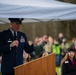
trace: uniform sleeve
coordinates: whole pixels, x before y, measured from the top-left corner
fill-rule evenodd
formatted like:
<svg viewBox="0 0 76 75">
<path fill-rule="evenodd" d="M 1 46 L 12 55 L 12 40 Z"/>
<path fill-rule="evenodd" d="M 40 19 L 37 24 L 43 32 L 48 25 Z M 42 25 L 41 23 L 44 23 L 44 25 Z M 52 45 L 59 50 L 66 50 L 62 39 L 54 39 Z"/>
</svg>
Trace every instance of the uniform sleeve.
<svg viewBox="0 0 76 75">
<path fill-rule="evenodd" d="M 10 44 L 5 44 L 5 37 L 7 34 L 2 32 L 1 34 L 0 32 L 0 53 L 9 52 L 10 50 Z M 4 36 L 4 34 L 5 34 L 5 35 Z"/>
<path fill-rule="evenodd" d="M 30 46 L 28 43 L 26 35 L 25 37 L 25 41 L 24 50 L 28 53 L 32 53 L 35 49 L 36 51 L 36 46 L 35 48 L 33 44 Z"/>
</svg>

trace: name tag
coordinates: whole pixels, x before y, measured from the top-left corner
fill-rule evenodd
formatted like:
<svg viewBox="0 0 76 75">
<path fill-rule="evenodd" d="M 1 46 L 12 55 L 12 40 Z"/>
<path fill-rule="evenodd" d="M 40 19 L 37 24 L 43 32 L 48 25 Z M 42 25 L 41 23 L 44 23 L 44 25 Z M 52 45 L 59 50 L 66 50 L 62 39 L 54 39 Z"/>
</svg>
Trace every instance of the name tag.
<svg viewBox="0 0 76 75">
<path fill-rule="evenodd" d="M 10 40 L 8 41 L 7 42 L 11 43 L 9 42 L 13 42 Z"/>
<path fill-rule="evenodd" d="M 65 63 L 69 63 L 69 61 L 65 61 Z"/>
<path fill-rule="evenodd" d="M 11 43 L 13 41 L 10 39 L 6 42 Z"/>
</svg>

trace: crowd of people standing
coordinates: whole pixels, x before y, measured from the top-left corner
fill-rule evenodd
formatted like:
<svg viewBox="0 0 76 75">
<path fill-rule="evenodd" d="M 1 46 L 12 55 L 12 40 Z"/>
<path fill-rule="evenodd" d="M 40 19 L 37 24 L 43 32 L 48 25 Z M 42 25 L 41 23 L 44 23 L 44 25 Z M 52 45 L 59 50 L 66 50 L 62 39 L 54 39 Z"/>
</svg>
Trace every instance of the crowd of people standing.
<svg viewBox="0 0 76 75">
<path fill-rule="evenodd" d="M 40 57 L 48 55 L 52 53 L 55 53 L 56 59 L 56 66 L 60 66 L 61 68 L 61 74 L 64 75 L 74 75 L 76 74 L 75 70 L 76 72 L 76 63 L 75 65 L 76 60 L 75 62 L 76 56 L 76 38 L 73 38 L 71 44 L 69 44 L 67 38 L 64 37 L 63 33 L 59 33 L 58 37 L 54 38 L 51 36 L 44 35 L 41 37 L 36 37 L 34 41 L 35 42 L 29 41 L 27 39 L 26 34 L 23 34 L 25 33 L 19 31 L 21 23 L 22 23 L 23 18 L 9 18 L 10 22 L 10 28 L 7 30 L 1 32 L 0 35 L 0 61 L 1 71 L 2 75 L 14 75 L 14 67 L 15 67 L 24 63 L 26 63 L 37 58 L 41 58 Z M 64 71 L 67 67 L 68 69 L 68 70 Z M 71 61 L 71 64 L 67 64 L 65 63 L 70 63 Z M 70 71 L 69 69 L 70 68 Z M 69 73 L 70 72 L 72 73 Z"/>
<path fill-rule="evenodd" d="M 56 66 L 60 67 L 61 71 L 60 69 L 60 74 L 63 75 L 76 75 L 76 59 L 75 61 L 76 57 L 76 38 L 74 37 L 71 41 L 70 43 L 67 38 L 66 39 L 62 33 L 60 33 L 58 37 L 59 38 L 52 38 L 51 36 L 43 35 L 43 37 L 37 37 L 34 39 L 39 40 L 41 41 L 37 44 L 37 48 L 33 53 L 34 57 L 31 56 L 31 59 L 35 59 L 40 57 L 48 55 L 52 53 L 55 53 L 56 59 Z M 72 62 L 71 60 L 72 58 Z M 67 63 L 69 64 L 66 64 Z"/>
</svg>

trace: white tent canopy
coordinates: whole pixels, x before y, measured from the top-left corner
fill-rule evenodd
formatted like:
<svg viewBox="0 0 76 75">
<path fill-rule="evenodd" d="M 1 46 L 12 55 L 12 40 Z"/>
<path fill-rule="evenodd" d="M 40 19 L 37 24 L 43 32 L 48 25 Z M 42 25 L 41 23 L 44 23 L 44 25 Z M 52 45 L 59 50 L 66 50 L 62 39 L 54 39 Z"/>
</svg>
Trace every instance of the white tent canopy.
<svg viewBox="0 0 76 75">
<path fill-rule="evenodd" d="M 8 18 L 24 18 L 26 19 L 22 22 L 31 22 L 42 21 L 57 20 L 76 20 L 76 5 L 74 4 L 66 3 L 53 0 L 0 0 L 0 23 L 5 23 L 3 22 L 7 23 L 9 22 Z"/>
</svg>

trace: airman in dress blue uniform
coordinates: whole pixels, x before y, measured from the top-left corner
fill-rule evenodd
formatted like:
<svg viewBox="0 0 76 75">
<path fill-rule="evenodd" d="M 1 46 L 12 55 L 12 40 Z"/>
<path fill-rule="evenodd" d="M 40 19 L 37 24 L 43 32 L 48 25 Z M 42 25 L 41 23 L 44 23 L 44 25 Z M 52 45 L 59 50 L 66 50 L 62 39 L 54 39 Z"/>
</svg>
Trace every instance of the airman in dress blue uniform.
<svg viewBox="0 0 76 75">
<path fill-rule="evenodd" d="M 26 35 L 23 33 L 19 31 L 20 27 L 20 23 L 21 24 L 23 19 L 21 18 L 22 19 L 18 18 L 9 18 L 10 22 L 11 22 L 10 27 L 8 30 L 5 30 L 1 32 L 0 37 L 0 53 L 2 53 L 2 68 L 1 66 L 2 75 L 14 75 L 14 67 L 18 66 L 19 65 L 23 64 L 23 50 L 24 50 L 28 53 L 30 53 L 34 51 L 36 47 L 35 46 L 37 42 L 36 40 L 33 45 L 29 46 Z M 14 33 L 15 31 L 15 35 Z"/>
</svg>

